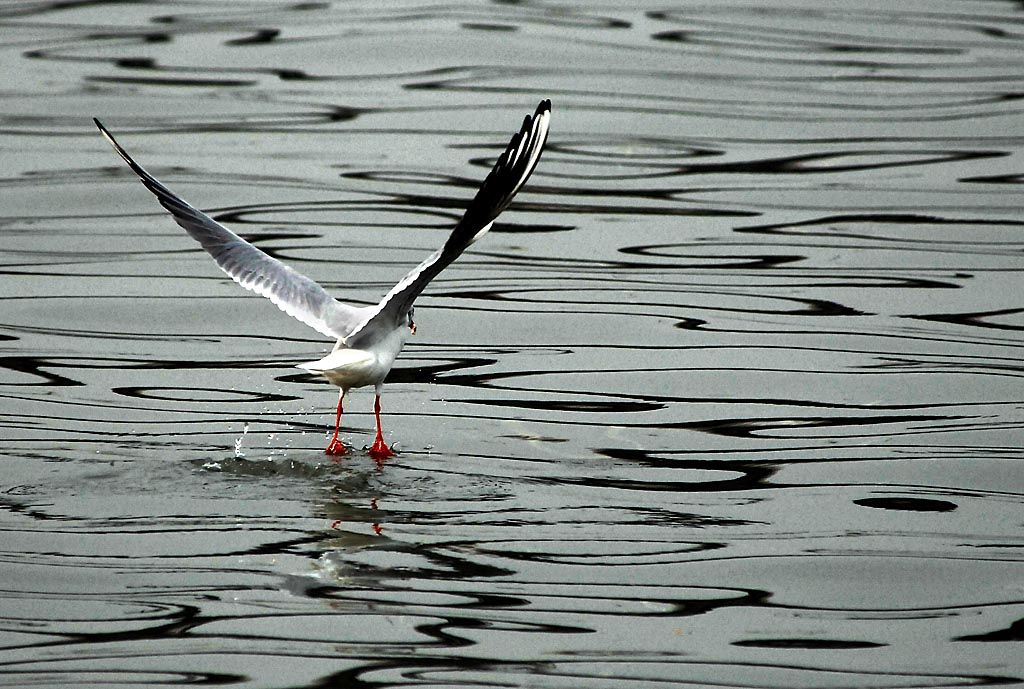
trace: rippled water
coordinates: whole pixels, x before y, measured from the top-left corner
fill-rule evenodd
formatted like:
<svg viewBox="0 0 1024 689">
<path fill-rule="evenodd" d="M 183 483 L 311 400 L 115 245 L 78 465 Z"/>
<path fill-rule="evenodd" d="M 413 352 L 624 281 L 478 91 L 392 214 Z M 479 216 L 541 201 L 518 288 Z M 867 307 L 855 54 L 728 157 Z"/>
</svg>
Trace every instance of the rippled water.
<svg viewBox="0 0 1024 689">
<path fill-rule="evenodd" d="M 1019 2 L 962 2 L 619 5 L 535 3 L 377 5 L 372 3 L 50 3 L 21 0 L 0 5 L 0 216 L 0 509 L 0 686 L 483 687 L 949 687 L 1024 683 L 1022 299 L 1024 19 Z M 99 116 L 141 163 L 196 204 L 352 302 L 372 303 L 443 238 L 519 120 L 544 96 L 555 103 L 551 144 L 535 176 L 493 232 L 443 274 L 417 303 L 418 330 L 385 387 L 385 432 L 402 453 L 380 467 L 358 449 L 372 439 L 371 393 L 353 392 L 342 430 L 357 451 L 338 463 L 323 455 L 336 391 L 295 368 L 332 344 L 231 283 L 160 209 L 95 132 L 89 117 Z"/>
</svg>

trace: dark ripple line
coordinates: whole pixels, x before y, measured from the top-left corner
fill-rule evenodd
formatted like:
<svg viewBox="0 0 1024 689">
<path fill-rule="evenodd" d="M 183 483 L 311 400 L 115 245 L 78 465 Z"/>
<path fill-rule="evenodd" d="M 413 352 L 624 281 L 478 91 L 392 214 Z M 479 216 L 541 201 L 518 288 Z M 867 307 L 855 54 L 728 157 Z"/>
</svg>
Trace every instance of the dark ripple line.
<svg viewBox="0 0 1024 689">
<path fill-rule="evenodd" d="M 45 661 L 17 661 L 0 664 L 9 666 L 3 672 L 15 682 L 24 682 L 23 686 L 45 686 L 54 682 L 68 682 L 63 686 L 100 686 L 111 683 L 111 675 L 117 676 L 115 683 L 120 685 L 129 682 L 138 682 L 142 685 L 164 686 L 169 685 L 234 685 L 248 682 L 253 678 L 241 674 L 211 671 L 161 670 L 149 670 L 141 669 L 130 663 L 121 668 L 110 666 L 101 669 L 48 667 L 43 669 L 29 670 L 9 669 L 13 665 L 32 664 Z M 110 660 L 107 656 L 97 655 L 96 659 Z M 8 686 L 19 686 L 17 683 Z"/>
<path fill-rule="evenodd" d="M 966 336 L 956 336 L 946 332 L 924 331 L 916 332 L 904 331 L 898 332 L 821 329 L 816 330 L 808 329 L 775 327 L 772 332 L 775 337 L 801 335 L 806 335 L 818 337 L 827 336 L 849 338 L 894 339 L 898 341 L 899 346 L 906 346 L 906 342 L 931 342 L 1013 348 L 1024 348 L 1024 343 L 1018 338 L 998 338 L 988 335 L 972 339 Z M 764 334 L 764 327 L 747 329 L 714 327 L 702 319 L 685 319 L 677 323 L 675 327 L 685 330 L 698 330 L 702 331 L 741 334 Z M 847 351 L 838 348 L 833 351 Z M 639 315 L 625 313 L 619 315 Z"/>
<path fill-rule="evenodd" d="M 708 673 L 728 678 L 740 670 L 757 673 L 769 687 L 770 680 L 765 673 L 779 672 L 779 686 L 788 686 L 796 672 L 800 680 L 821 685 L 843 681 L 838 686 L 851 686 L 870 677 L 873 686 L 904 686 L 906 681 L 914 682 L 914 686 L 934 687 L 963 686 L 965 682 L 972 686 L 999 686 L 1023 682 L 1024 678 L 988 673 L 949 673 L 848 669 L 839 669 L 809 664 L 708 660 L 665 651 L 655 654 L 654 658 L 637 656 L 635 652 L 628 658 L 620 658 L 606 654 L 561 655 L 539 662 L 534 659 L 522 661 L 461 656 L 454 658 L 413 658 L 371 661 L 362 666 L 327 675 L 316 687 L 376 687 L 382 684 L 370 676 L 393 670 L 413 682 L 408 686 L 440 686 L 454 681 L 461 684 L 465 681 L 451 678 L 464 673 L 490 673 L 473 683 L 489 686 L 516 686 L 519 681 L 536 682 L 547 678 L 563 684 L 566 680 L 581 683 L 572 686 L 603 686 L 610 681 L 631 686 L 734 686 L 727 680 L 708 680 Z M 677 672 L 683 668 L 693 668 L 695 675 L 691 680 L 675 674 L 666 677 L 666 665 Z M 385 678 L 388 686 L 400 686 Z"/>
<path fill-rule="evenodd" d="M 744 297 L 788 304 L 795 304 L 805 307 L 788 310 L 771 310 L 764 308 L 743 308 L 712 305 L 630 300 L 629 305 L 633 306 L 712 311 L 718 313 L 751 314 L 761 316 L 803 316 L 834 317 L 875 315 L 831 300 L 733 291 L 726 295 L 732 297 Z M 608 301 L 602 302 L 594 296 L 606 291 L 618 295 L 623 291 L 621 287 L 607 288 L 590 286 L 585 288 L 558 288 L 558 301 L 547 299 L 529 299 L 522 296 L 537 293 L 546 293 L 552 291 L 544 288 L 517 288 L 464 290 L 447 289 L 445 296 L 457 298 L 473 299 L 490 302 L 505 302 L 555 304 L 566 306 L 622 306 L 621 302 Z M 640 315 L 623 311 L 621 315 L 665 317 L 664 313 L 645 312 Z M 706 293 L 706 291 L 674 289 L 677 293 Z M 589 295 L 583 299 L 571 299 L 564 295 L 577 294 Z M 630 289 L 634 292 L 653 291 L 649 290 Z M 601 313 L 610 313 L 605 309 Z"/>
<path fill-rule="evenodd" d="M 872 41 L 891 40 L 878 37 L 875 32 L 878 26 L 899 27 L 902 32 L 907 25 L 950 30 L 954 29 L 974 35 L 993 38 L 1014 38 L 1020 35 L 998 27 L 1002 25 L 1020 25 L 1020 18 L 1014 13 L 999 14 L 995 13 L 958 12 L 947 10 L 939 10 L 846 8 L 840 9 L 825 6 L 812 8 L 789 7 L 774 7 L 769 15 L 774 18 L 788 18 L 784 29 L 765 26 L 761 13 L 752 7 L 740 6 L 721 6 L 712 8 L 702 7 L 699 16 L 695 18 L 693 10 L 652 10 L 646 14 L 653 19 L 678 23 L 733 27 L 758 33 L 780 34 L 784 36 L 821 38 L 825 36 L 848 37 L 852 34 L 833 31 L 822 32 L 798 28 L 801 22 L 808 19 L 820 22 L 831 18 L 840 22 L 856 22 L 863 25 L 864 33 L 856 34 L 857 40 Z M 737 15 L 746 19 L 745 23 L 736 24 L 711 17 Z M 996 44 L 991 41 L 959 42 L 955 44 L 975 47 L 990 47 Z M 1011 52 L 1016 46 L 1011 42 L 1003 45 Z"/>
<path fill-rule="evenodd" d="M 275 393 L 195 386 L 190 387 L 176 386 L 127 386 L 123 387 L 114 387 L 109 390 L 114 394 L 136 399 L 166 401 L 181 403 L 227 403 L 238 404 L 280 402 L 302 400 L 300 396 Z M 193 393 L 199 392 L 210 393 L 216 393 L 221 396 L 217 399 L 211 399 L 199 396 L 192 397 L 179 395 L 167 394 L 174 391 Z"/>
<path fill-rule="evenodd" d="M 1024 618 L 1011 623 L 1009 627 L 982 634 L 968 635 L 955 637 L 951 640 L 955 641 L 984 642 L 1019 642 L 1024 641 Z"/>
<path fill-rule="evenodd" d="M 1024 324 L 1020 325 L 1007 324 L 989 321 L 985 319 L 995 316 L 1015 315 L 1024 313 L 1024 308 L 1009 308 L 997 310 L 963 313 L 917 315 L 903 316 L 906 318 L 989 329 L 1013 331 L 1024 331 Z"/>
<path fill-rule="evenodd" d="M 222 79 L 178 78 L 132 77 L 118 77 L 86 76 L 87 81 L 98 83 L 113 83 L 129 85 L 162 86 L 210 88 L 249 87 L 256 86 L 259 82 L 252 80 Z"/>
<path fill-rule="evenodd" d="M 736 233 L 755 233 L 806 236 L 808 233 L 792 233 L 786 231 L 792 228 L 839 225 L 849 223 L 894 224 L 902 226 L 933 225 L 947 225 L 958 226 L 969 225 L 1019 227 L 1024 226 L 1024 221 L 1009 219 L 996 219 L 980 217 L 951 218 L 935 215 L 926 215 L 915 213 L 844 213 L 824 216 L 802 221 L 748 226 L 733 228 Z M 878 240 L 876 236 L 844 232 L 827 231 L 823 230 L 818 234 L 830 237 L 838 235 L 861 239 Z M 917 239 L 910 237 L 898 239 L 900 242 L 915 243 L 934 243 L 934 239 Z M 970 245 L 978 245 L 978 240 L 957 242 L 944 239 L 943 243 L 960 243 Z"/>
<path fill-rule="evenodd" d="M 284 342 L 313 342 L 306 338 L 299 338 L 276 335 L 271 336 L 234 333 L 217 334 L 179 333 L 161 333 L 130 331 L 108 331 L 92 329 L 87 330 L 64 327 L 35 326 L 0 323 L 0 329 L 26 334 L 33 334 L 64 337 L 78 337 L 90 339 L 109 339 L 135 341 L 170 341 L 190 343 L 204 343 L 217 344 L 226 340 L 241 339 L 277 340 Z M 24 359 L 34 363 L 51 361 L 52 357 L 18 356 L 11 359 Z M 100 357 L 59 357 L 63 359 L 70 359 L 78 362 L 90 360 L 104 360 Z M 127 362 L 146 362 L 146 360 L 121 357 L 109 359 L 112 361 Z M 146 298 L 161 298 L 181 301 L 181 296 L 148 297 Z M 236 362 L 235 367 L 246 367 L 246 362 Z M 56 297 L 64 300 L 68 297 Z"/>
<path fill-rule="evenodd" d="M 762 405 L 837 410 L 885 411 L 934 410 L 1021 404 L 1021 400 L 942 401 L 911 403 L 850 403 L 779 397 L 721 397 L 713 395 L 691 396 L 644 393 L 633 394 L 595 390 L 560 388 L 556 390 L 528 386 L 494 385 L 491 381 L 533 376 L 562 376 L 566 373 L 541 370 L 472 375 L 446 376 L 435 381 L 440 384 L 512 392 L 564 396 L 565 400 L 544 401 L 536 399 L 490 398 L 457 398 L 446 396 L 448 402 L 528 409 L 548 409 L 561 411 L 604 412 L 622 413 L 659 410 L 675 405 L 712 404 L 727 402 L 731 405 Z M 699 367 L 697 368 L 596 370 L 576 371 L 572 375 L 611 373 L 644 373 L 716 371 L 729 372 L 738 369 Z M 759 368 L 742 370 L 751 372 L 804 373 L 833 374 L 829 371 Z M 608 401 L 585 402 L 579 398 L 597 397 Z"/>
<path fill-rule="evenodd" d="M 263 532 L 277 536 L 277 540 L 259 543 L 247 548 L 227 548 L 206 552 L 168 552 L 137 554 L 97 555 L 70 555 L 63 551 L 31 550 L 31 556 L 39 558 L 51 558 L 51 566 L 63 566 L 79 568 L 88 565 L 107 568 L 128 567 L 137 562 L 149 562 L 158 563 L 165 560 L 182 561 L 192 561 L 231 557 L 268 555 L 305 554 L 300 546 L 322 543 L 331 539 L 332 534 L 320 532 L 310 534 L 295 528 L 290 530 L 299 534 L 286 539 L 282 533 L 284 527 L 247 529 L 246 533 Z M 161 531 L 128 531 L 123 533 L 131 535 L 146 535 L 150 533 L 173 533 L 195 535 L 199 532 L 192 529 L 170 529 Z M 226 566 L 217 567 L 217 571 L 259 571 L 243 565 L 231 567 Z M 51 533 L 83 534 L 77 530 L 57 530 Z M 21 550 L 8 553 L 22 559 L 26 553 Z M 222 544 L 229 545 L 227 538 Z"/>
</svg>

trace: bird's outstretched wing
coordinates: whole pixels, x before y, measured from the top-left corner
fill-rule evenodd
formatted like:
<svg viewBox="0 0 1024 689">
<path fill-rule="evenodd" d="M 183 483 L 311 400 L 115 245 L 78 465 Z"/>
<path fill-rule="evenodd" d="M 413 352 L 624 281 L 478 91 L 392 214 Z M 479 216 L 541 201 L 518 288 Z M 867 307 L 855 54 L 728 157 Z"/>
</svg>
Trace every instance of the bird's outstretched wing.
<svg viewBox="0 0 1024 689">
<path fill-rule="evenodd" d="M 319 284 L 265 253 L 207 215 L 186 202 L 136 163 L 98 120 L 94 118 L 94 122 L 105 138 L 174 219 L 191 236 L 211 255 L 222 270 L 244 288 L 268 298 L 284 312 L 327 336 L 341 339 L 350 334 L 354 328 L 364 321 L 369 309 L 350 306 L 336 301 Z"/>
<path fill-rule="evenodd" d="M 548 136 L 551 103 L 548 99 L 540 103 L 532 116 L 525 117 L 521 130 L 513 136 L 508 146 L 497 161 L 443 247 L 432 254 L 403 278 L 347 337 L 346 342 L 353 346 L 364 338 L 370 340 L 402 324 L 414 301 L 429 282 L 491 228 L 493 222 L 501 212 L 505 210 L 536 168 Z"/>
</svg>

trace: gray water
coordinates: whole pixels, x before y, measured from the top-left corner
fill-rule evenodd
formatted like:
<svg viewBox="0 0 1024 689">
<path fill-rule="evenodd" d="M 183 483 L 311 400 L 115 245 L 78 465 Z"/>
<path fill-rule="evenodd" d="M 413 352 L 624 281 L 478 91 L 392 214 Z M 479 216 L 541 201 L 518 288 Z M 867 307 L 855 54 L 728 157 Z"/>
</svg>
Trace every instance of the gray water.
<svg viewBox="0 0 1024 689">
<path fill-rule="evenodd" d="M 1024 394 L 1022 388 L 1024 177 L 1024 14 L 1018 2 L 712 4 L 410 3 L 52 3 L 23 0 L 0 4 L 0 577 L 0 686 L 73 687 L 576 687 L 957 687 L 1024 683 Z M 98 135 L 89 118 L 98 116 L 143 165 L 195 204 L 352 303 L 371 303 L 440 244 L 511 133 L 542 97 L 554 101 L 551 142 L 534 177 L 493 231 L 439 277 L 417 303 L 417 331 L 391 374 L 383 397 L 385 433 L 401 454 L 379 466 L 361 449 L 373 439 L 372 390 L 351 393 L 342 432 L 354 451 L 339 462 L 323 455 L 337 392 L 293 366 L 320 356 L 333 344 L 232 283 L 165 214 Z"/>
</svg>

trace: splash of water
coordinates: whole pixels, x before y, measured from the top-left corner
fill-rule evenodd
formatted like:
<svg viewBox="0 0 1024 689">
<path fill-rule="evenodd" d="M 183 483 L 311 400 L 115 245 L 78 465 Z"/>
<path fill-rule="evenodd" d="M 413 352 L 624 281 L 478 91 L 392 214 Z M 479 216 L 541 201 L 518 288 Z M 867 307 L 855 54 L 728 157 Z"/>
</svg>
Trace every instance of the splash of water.
<svg viewBox="0 0 1024 689">
<path fill-rule="evenodd" d="M 242 449 L 243 441 L 249 429 L 248 421 L 243 424 L 242 435 L 236 438 L 234 442 L 234 454 L 235 458 L 244 458 L 245 454 Z"/>
</svg>

